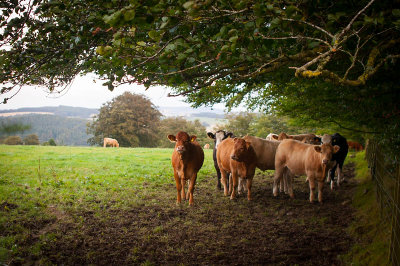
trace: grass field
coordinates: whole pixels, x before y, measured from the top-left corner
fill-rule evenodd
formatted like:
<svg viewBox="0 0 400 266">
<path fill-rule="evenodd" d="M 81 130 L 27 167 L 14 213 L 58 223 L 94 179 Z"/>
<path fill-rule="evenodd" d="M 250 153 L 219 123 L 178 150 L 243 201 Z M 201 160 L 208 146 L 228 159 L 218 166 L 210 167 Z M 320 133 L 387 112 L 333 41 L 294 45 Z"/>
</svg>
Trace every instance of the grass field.
<svg viewBox="0 0 400 266">
<path fill-rule="evenodd" d="M 308 186 L 301 177 L 295 180 L 295 197 L 293 201 L 283 194 L 276 198 L 272 197 L 271 172 L 257 172 L 253 184 L 253 201 L 249 203 L 243 195 L 232 201 L 216 189 L 216 181 L 211 150 L 205 150 L 205 162 L 198 176 L 194 198 L 194 207 L 189 207 L 187 202 L 176 205 L 176 191 L 170 160 L 172 149 L 76 147 L 10 146 L 0 145 L 0 264 L 13 265 L 27 264 L 46 265 L 52 264 L 79 265 L 127 265 L 223 265 L 264 264 L 337 265 L 341 263 L 341 257 L 349 251 L 353 241 L 348 229 L 354 217 L 350 202 L 356 186 L 351 165 L 346 167 L 345 174 L 349 181 L 336 191 L 324 190 L 325 204 L 309 204 L 308 199 Z"/>
</svg>

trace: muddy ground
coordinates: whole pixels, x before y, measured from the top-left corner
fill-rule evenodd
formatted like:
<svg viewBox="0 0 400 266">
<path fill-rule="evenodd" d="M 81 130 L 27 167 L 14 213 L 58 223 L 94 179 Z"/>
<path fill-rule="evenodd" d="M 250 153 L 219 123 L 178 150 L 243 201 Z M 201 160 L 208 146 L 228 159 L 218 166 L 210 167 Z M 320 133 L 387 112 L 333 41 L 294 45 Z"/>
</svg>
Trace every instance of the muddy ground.
<svg viewBox="0 0 400 266">
<path fill-rule="evenodd" d="M 40 255 L 25 254 L 24 263 L 80 265 L 270 265 L 342 265 L 340 256 L 348 252 L 353 242 L 346 229 L 352 221 L 354 211 L 351 206 L 351 198 L 357 183 L 353 178 L 353 166 L 345 167 L 346 182 L 338 190 L 332 191 L 326 185 L 324 191 L 324 204 L 308 203 L 309 189 L 304 177 L 296 179 L 294 185 L 295 199 L 290 199 L 287 195 L 281 194 L 275 199 L 272 195 L 272 178 L 267 175 L 256 175 L 253 184 L 253 201 L 249 203 L 244 195 L 233 201 L 223 196 L 223 192 L 216 190 L 216 176 L 198 182 L 194 198 L 195 206 L 189 208 L 186 201 L 178 207 L 175 203 L 176 191 L 174 183 L 159 188 L 160 193 L 151 193 L 144 197 L 143 203 L 123 209 L 113 207 L 112 204 L 100 210 L 85 210 L 65 211 L 53 207 L 48 210 L 53 213 L 54 219 L 33 233 L 33 242 L 41 238 Z M 11 264 L 18 264 L 17 260 Z"/>
</svg>

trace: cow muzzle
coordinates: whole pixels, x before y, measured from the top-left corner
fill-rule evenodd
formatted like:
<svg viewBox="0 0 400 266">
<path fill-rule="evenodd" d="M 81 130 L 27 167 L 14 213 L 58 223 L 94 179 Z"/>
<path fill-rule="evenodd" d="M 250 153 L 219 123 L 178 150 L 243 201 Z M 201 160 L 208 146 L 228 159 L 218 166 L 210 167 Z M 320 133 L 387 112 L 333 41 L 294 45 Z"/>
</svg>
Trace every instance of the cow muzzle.
<svg viewBox="0 0 400 266">
<path fill-rule="evenodd" d="M 185 147 L 183 146 L 178 146 L 176 149 L 177 152 L 181 154 L 184 152 L 185 152 Z"/>
<path fill-rule="evenodd" d="M 323 159 L 322 162 L 322 164 L 327 165 L 329 161 L 328 159 Z"/>
<path fill-rule="evenodd" d="M 239 161 L 239 158 L 235 155 L 234 154 L 230 156 L 231 158 L 232 159 L 236 161 Z"/>
</svg>

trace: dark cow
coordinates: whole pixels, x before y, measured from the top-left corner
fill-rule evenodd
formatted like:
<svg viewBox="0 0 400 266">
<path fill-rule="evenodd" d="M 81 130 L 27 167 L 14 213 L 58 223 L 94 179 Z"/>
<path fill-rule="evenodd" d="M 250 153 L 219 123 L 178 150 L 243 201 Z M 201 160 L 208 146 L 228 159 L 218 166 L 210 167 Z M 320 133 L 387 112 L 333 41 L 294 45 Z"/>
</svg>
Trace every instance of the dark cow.
<svg viewBox="0 0 400 266">
<path fill-rule="evenodd" d="M 336 162 L 332 168 L 330 170 L 328 174 L 327 182 L 330 182 L 330 186 L 332 190 L 334 187 L 335 172 L 337 168 L 338 175 L 337 180 L 337 186 L 340 186 L 340 182 L 342 182 L 342 173 L 343 165 L 347 155 L 349 147 L 346 138 L 342 136 L 338 133 L 336 133 L 332 135 L 325 134 L 322 138 L 322 143 L 328 143 L 332 145 L 336 145 L 340 147 L 340 150 L 332 156 L 332 161 Z"/>
<path fill-rule="evenodd" d="M 241 178 L 247 180 L 248 200 L 251 200 L 251 189 L 253 177 L 254 177 L 257 160 L 255 151 L 254 150 L 250 143 L 241 138 L 228 138 L 223 141 L 220 144 L 217 151 L 217 160 L 219 168 L 221 171 L 222 178 L 221 181 L 224 187 L 224 194 L 226 197 L 229 193 L 231 196 L 231 200 L 235 198 L 235 190 L 238 184 L 238 179 Z M 229 172 L 232 176 L 230 184 L 229 192 L 226 183 Z"/>
<path fill-rule="evenodd" d="M 217 162 L 217 158 L 216 156 L 217 152 L 217 148 L 220 143 L 224 140 L 230 137 L 230 138 L 234 138 L 234 134 L 231 132 L 226 132 L 223 130 L 218 130 L 214 135 L 211 131 L 207 133 L 208 137 L 214 140 L 213 156 L 214 166 L 216 170 L 217 174 L 217 187 L 220 191 L 222 189 L 221 184 L 221 173 Z"/>
<path fill-rule="evenodd" d="M 198 172 L 202 166 L 204 161 L 204 154 L 203 150 L 199 144 L 195 141 L 197 137 L 195 135 L 189 136 L 186 132 L 180 131 L 176 136 L 172 135 L 168 135 L 168 139 L 172 142 L 175 142 L 175 146 L 174 150 L 172 154 L 172 164 L 174 172 L 174 177 L 176 182 L 177 194 L 177 203 L 180 203 L 182 197 L 185 200 L 187 197 L 189 200 L 189 205 L 193 205 L 193 194 Z M 189 180 L 188 192 L 186 196 L 184 187 L 186 182 Z"/>
</svg>

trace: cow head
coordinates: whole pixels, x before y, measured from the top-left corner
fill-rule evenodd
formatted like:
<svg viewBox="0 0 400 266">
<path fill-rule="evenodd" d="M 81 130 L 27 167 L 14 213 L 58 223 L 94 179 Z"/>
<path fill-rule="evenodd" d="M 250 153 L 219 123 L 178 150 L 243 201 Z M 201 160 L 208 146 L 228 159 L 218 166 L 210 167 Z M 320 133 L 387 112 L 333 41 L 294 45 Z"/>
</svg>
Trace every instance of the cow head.
<svg viewBox="0 0 400 266">
<path fill-rule="evenodd" d="M 168 139 L 172 142 L 175 142 L 175 148 L 178 153 L 182 155 L 184 152 L 188 150 L 190 145 L 191 145 L 191 142 L 195 141 L 197 137 L 194 135 L 190 136 L 185 132 L 181 131 L 179 132 L 178 132 L 176 136 L 172 135 L 168 135 Z"/>
<path fill-rule="evenodd" d="M 332 144 L 332 136 L 328 134 L 324 134 L 321 139 L 321 142 L 325 144 L 325 143 L 328 144 Z"/>
<path fill-rule="evenodd" d="M 322 138 L 317 136 L 315 136 L 315 137 L 311 139 L 310 144 L 316 145 L 320 145 L 322 142 Z"/>
<path fill-rule="evenodd" d="M 250 147 L 250 143 L 241 138 L 234 138 L 234 146 L 233 151 L 231 155 L 231 159 L 241 162 L 245 160 L 246 158 L 247 152 Z"/>
<path fill-rule="evenodd" d="M 214 147 L 216 150 L 217 148 L 217 146 L 224 140 L 229 137 L 233 138 L 234 136 L 235 135 L 231 132 L 226 132 L 223 130 L 218 130 L 214 135 L 212 132 L 208 132 L 207 134 L 209 138 L 214 139 L 215 144 Z"/>
<path fill-rule="evenodd" d="M 278 136 L 277 140 L 282 141 L 280 140 L 288 139 L 292 139 L 293 137 L 286 134 L 287 133 L 281 132 Z"/>
<path fill-rule="evenodd" d="M 332 155 L 338 152 L 340 148 L 338 145 L 332 146 L 331 144 L 327 144 L 325 143 L 320 146 L 314 146 L 314 150 L 319 153 L 321 153 L 321 157 L 322 161 L 320 162 L 324 165 L 327 165 L 331 160 L 332 159 Z"/>
</svg>

